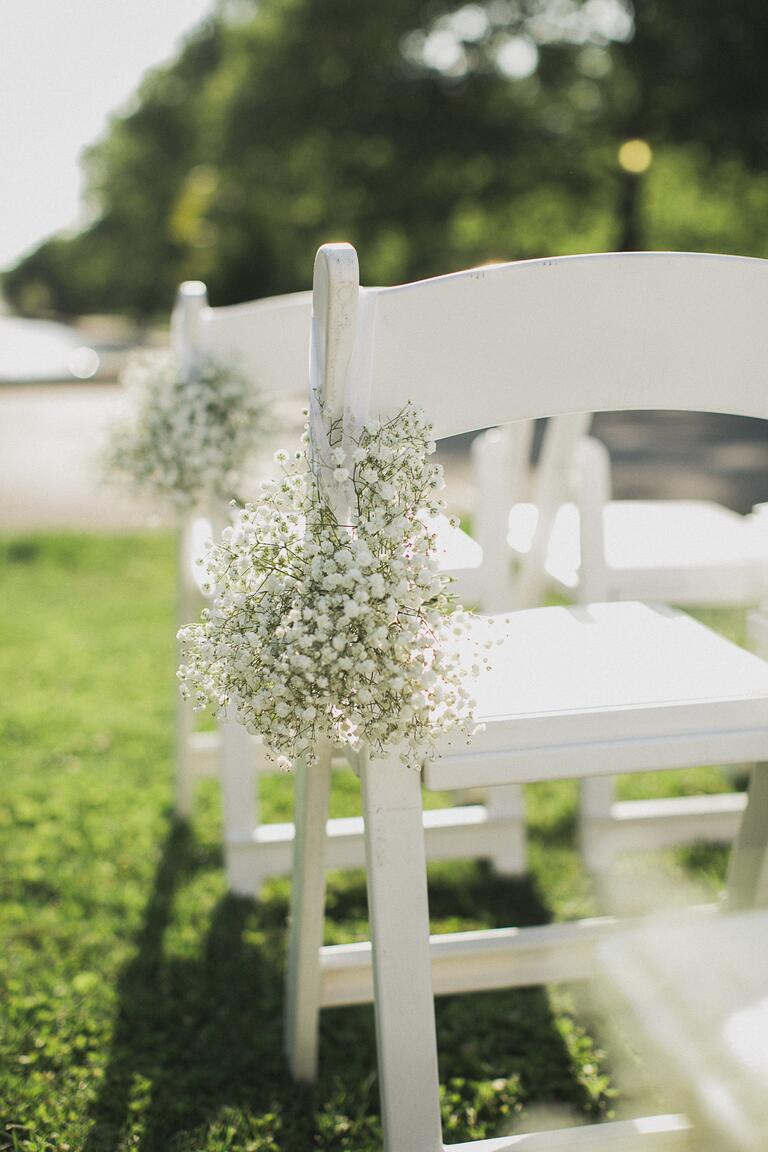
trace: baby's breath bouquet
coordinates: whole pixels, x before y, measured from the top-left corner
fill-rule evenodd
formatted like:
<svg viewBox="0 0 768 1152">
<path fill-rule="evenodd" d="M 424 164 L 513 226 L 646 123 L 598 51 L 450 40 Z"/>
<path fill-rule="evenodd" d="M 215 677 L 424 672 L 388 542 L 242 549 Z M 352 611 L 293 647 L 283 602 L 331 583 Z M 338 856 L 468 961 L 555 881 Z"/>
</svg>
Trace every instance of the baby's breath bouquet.
<svg viewBox="0 0 768 1152">
<path fill-rule="evenodd" d="M 423 415 L 410 404 L 389 421 L 370 423 L 357 438 L 342 437 L 339 425 L 332 425 L 325 453 L 309 452 L 306 432 L 303 449 L 290 462 L 287 453 L 277 453 L 283 479 L 264 483 L 258 503 L 247 505 L 207 558 L 208 576 L 217 595 L 201 621 L 180 630 L 185 662 L 178 671 L 183 696 L 192 696 L 198 710 L 212 704 L 219 715 L 234 714 L 250 733 L 259 734 L 283 768 L 302 754 L 311 758 L 319 736 L 355 748 L 363 742 L 378 756 L 399 745 L 404 760 L 418 767 L 434 748 L 437 735 L 452 730 L 470 731 L 472 703 L 463 685 L 454 640 L 465 631 L 467 616 L 447 593 L 446 578 L 438 573 L 435 536 L 428 520 L 441 510 L 442 469 L 427 459 L 435 447 Z"/>
<path fill-rule="evenodd" d="M 240 473 L 259 438 L 266 432 L 266 406 L 251 382 L 233 368 L 210 358 L 201 358 L 188 373 L 181 373 L 176 355 L 166 350 L 146 350 L 133 354 L 120 379 L 130 394 L 130 411 L 111 431 L 104 463 L 106 471 L 139 492 L 180 508 L 190 507 L 209 497 L 228 499 L 233 495 Z"/>
</svg>

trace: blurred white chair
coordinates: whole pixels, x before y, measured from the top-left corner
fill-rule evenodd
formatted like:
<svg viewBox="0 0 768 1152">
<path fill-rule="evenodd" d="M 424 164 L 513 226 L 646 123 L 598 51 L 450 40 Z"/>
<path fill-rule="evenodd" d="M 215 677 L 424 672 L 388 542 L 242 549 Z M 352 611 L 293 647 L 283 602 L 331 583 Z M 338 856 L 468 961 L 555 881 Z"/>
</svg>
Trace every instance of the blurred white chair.
<svg viewBox="0 0 768 1152">
<path fill-rule="evenodd" d="M 360 417 L 392 415 L 410 400 L 423 407 L 437 438 L 542 415 L 629 407 L 725 410 L 768 417 L 764 365 L 768 360 L 768 262 L 708 255 L 612 254 L 533 261 L 478 269 L 390 289 L 360 289 L 356 254 L 349 244 L 321 247 L 315 265 L 313 338 L 317 343 L 321 394 L 331 419 L 348 407 Z M 744 763 L 765 757 L 768 746 L 768 665 L 676 610 L 629 602 L 522 611 L 476 622 L 477 636 L 501 635 L 491 671 L 470 682 L 484 729 L 460 750 L 446 741 L 442 758 L 423 764 L 423 782 L 429 788 L 484 787 L 689 766 L 704 762 Z M 322 948 L 328 763 L 297 766 L 296 842 L 287 985 L 286 1048 L 294 1077 L 310 1081 L 316 1073 L 318 1013 L 323 1006 L 374 1001 L 385 1152 L 442 1152 L 433 995 L 583 978 L 593 974 L 595 943 L 614 927 L 606 919 L 430 937 L 422 813 L 422 780 L 393 752 L 388 758 L 359 760 L 365 823 L 371 942 Z M 678 1116 L 604 1127 L 479 1141 L 477 1149 L 659 1148 L 686 1130 Z M 733 859 L 732 882 L 739 903 L 750 903 L 759 894 L 768 834 L 767 767 L 756 769 L 751 803 Z"/>
<path fill-rule="evenodd" d="M 539 467 L 534 480 L 538 499 L 513 507 L 507 528 L 509 546 L 521 569 L 516 591 L 519 608 L 536 606 L 549 586 L 580 602 L 592 599 L 618 600 L 651 599 L 695 607 L 751 606 L 768 597 L 768 505 L 758 505 L 746 516 L 707 500 L 613 500 L 611 490 L 611 464 L 604 443 L 586 434 L 591 414 L 553 418 L 546 432 Z"/>
<path fill-rule="evenodd" d="M 306 403 L 311 293 L 302 293 L 213 309 L 207 305 L 205 284 L 189 281 L 180 286 L 172 323 L 172 339 L 183 372 L 188 372 L 198 356 L 210 356 L 245 373 L 266 398 L 295 408 L 296 417 Z M 195 731 L 190 703 L 179 699 L 177 710 L 176 813 L 181 818 L 191 817 L 196 779 L 214 775 L 221 779 L 226 866 L 230 890 L 243 895 L 255 895 L 266 878 L 292 870 L 293 823 L 264 823 L 259 818 L 258 779 L 275 770 L 260 744 L 235 722 L 222 723 L 215 731 Z M 489 858 L 498 872 L 514 875 L 525 870 L 524 816 L 518 791 L 502 798 L 491 811 L 482 804 L 470 804 L 424 813 L 429 855 L 439 858 Z M 182 518 L 178 572 L 178 623 L 189 623 L 199 612 L 203 575 L 194 558 L 204 553 L 205 543 L 229 522 L 231 508 L 220 505 L 196 510 Z M 469 602 L 478 600 L 482 553 L 476 542 L 442 517 L 436 525 L 444 570 L 455 579 L 457 594 Z M 361 867 L 365 861 L 361 818 L 329 820 L 328 867 Z M 346 758 L 337 757 L 338 766 L 347 766 Z"/>
<path fill-rule="evenodd" d="M 568 414 L 552 418 L 547 425 L 537 469 L 528 469 L 531 424 L 514 425 L 482 434 L 473 443 L 475 486 L 479 510 L 477 538 L 487 557 L 483 578 L 522 608 L 539 605 L 550 588 L 580 603 L 598 600 L 658 600 L 684 607 L 750 607 L 768 599 L 768 505 L 758 505 L 746 517 L 708 500 L 612 500 L 609 452 L 599 440 L 587 435 L 592 413 Z M 744 794 L 734 793 L 616 802 L 614 782 L 608 777 L 583 782 L 579 831 L 585 862 L 592 871 L 605 870 L 621 850 L 652 850 L 706 839 L 731 842 L 746 804 Z M 749 632 L 758 644 L 764 613 L 756 615 Z M 506 537 L 508 552 L 490 543 Z M 512 487 L 503 478 L 514 476 Z"/>
<path fill-rule="evenodd" d="M 696 1122 L 697 1150 L 712 1152 L 766 1152 L 768 1148 L 768 972 L 764 961 L 768 951 L 768 911 L 762 909 L 728 917 L 727 928 L 718 916 L 686 915 L 671 923 L 668 918 L 627 930 L 602 943 L 598 951 L 599 966 L 610 987 L 630 1007 L 652 1086 L 668 1094 L 671 1089 L 685 1102 L 685 1109 Z"/>
</svg>

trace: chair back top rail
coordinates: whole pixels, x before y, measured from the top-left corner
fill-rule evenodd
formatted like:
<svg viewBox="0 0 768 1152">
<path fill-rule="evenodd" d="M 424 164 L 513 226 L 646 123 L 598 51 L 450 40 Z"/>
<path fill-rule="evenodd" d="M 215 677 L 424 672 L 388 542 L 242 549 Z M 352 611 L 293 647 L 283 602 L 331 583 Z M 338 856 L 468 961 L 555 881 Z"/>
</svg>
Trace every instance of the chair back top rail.
<svg viewBox="0 0 768 1152">
<path fill-rule="evenodd" d="M 527 261 L 483 267 L 391 288 L 360 289 L 356 343 L 347 385 L 347 406 L 379 415 L 396 412 L 411 398 L 426 410 L 438 438 L 514 421 L 573 412 L 652 409 L 725 412 L 768 419 L 768 260 L 693 253 L 609 253 Z M 350 245 L 326 245 L 320 250 L 324 281 L 316 281 L 317 299 L 328 297 L 327 277 L 334 255 L 345 251 L 343 281 L 347 294 L 354 252 Z M 326 337 L 335 341 L 334 328 L 326 325 Z"/>
<path fill-rule="evenodd" d="M 208 306 L 205 285 L 197 281 L 187 281 L 180 286 L 172 323 L 172 339 L 183 366 L 189 369 L 196 355 L 207 355 L 228 363 L 251 379 L 262 393 L 306 399 L 312 292 L 296 293 L 228 306 L 212 308 Z"/>
</svg>

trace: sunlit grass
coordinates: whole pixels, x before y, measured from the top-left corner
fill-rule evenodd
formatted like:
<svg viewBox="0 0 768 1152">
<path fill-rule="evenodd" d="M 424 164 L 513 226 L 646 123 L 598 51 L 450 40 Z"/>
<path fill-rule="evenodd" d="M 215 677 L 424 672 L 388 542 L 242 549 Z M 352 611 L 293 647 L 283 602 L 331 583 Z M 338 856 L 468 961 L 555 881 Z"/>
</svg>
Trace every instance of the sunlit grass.
<svg viewBox="0 0 768 1152">
<path fill-rule="evenodd" d="M 202 785 L 192 830 L 175 829 L 170 817 L 174 691 L 174 546 L 169 536 L 33 537 L 0 541 L 0 731 L 2 738 L 0 829 L 0 1149 L 172 1152 L 305 1151 L 312 1148 L 369 1150 L 380 1147 L 372 1013 L 369 1007 L 329 1011 L 323 1018 L 320 1078 L 311 1090 L 290 1084 L 282 1056 L 282 989 L 288 880 L 271 881 L 258 904 L 227 897 L 220 857 L 218 795 L 214 783 Z M 577 1016 L 566 990 L 530 990 L 439 1000 L 438 1015 L 445 1129 L 450 1141 L 493 1135 L 527 1114 L 565 1110 L 572 1120 L 603 1116 L 616 1104 L 607 1066 L 587 1021 Z M 528 789 L 531 876 L 503 881 L 475 861 L 436 865 L 431 869 L 432 913 L 437 929 L 532 923 L 593 912 L 597 905 L 575 849 L 575 785 L 557 784 Z M 327 939 L 338 942 L 367 935 L 364 879 L 360 873 L 331 877 Z M 275 777 L 264 786 L 264 818 L 290 818 L 291 781 Z M 356 810 L 358 785 L 351 775 L 337 782 L 332 806 L 337 815 Z M 714 885 L 722 875 L 722 853 L 701 851 L 693 864 Z M 645 781 L 657 790 L 680 789 L 680 781 L 657 775 Z M 721 776 L 707 768 L 695 786 L 720 788 Z"/>
</svg>

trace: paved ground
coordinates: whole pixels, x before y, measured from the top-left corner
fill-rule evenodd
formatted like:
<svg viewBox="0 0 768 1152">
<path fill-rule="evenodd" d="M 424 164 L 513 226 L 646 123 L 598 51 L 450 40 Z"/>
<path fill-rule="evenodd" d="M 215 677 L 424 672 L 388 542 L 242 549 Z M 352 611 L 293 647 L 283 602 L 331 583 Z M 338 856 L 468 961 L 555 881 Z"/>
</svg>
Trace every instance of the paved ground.
<svg viewBox="0 0 768 1152">
<path fill-rule="evenodd" d="M 147 508 L 98 483 L 96 460 L 107 426 L 124 405 L 120 388 L 112 384 L 13 385 L 0 388 L 0 529 L 66 528 L 129 529 L 159 522 Z M 768 424 L 734 417 L 691 416 L 679 413 L 624 414 L 598 416 L 595 430 L 607 442 L 614 460 L 614 484 L 616 496 L 698 496 L 717 500 L 744 512 L 755 502 L 768 499 Z M 468 438 L 462 436 L 449 444 L 443 456 L 457 508 L 471 507 L 467 460 Z"/>
<path fill-rule="evenodd" d="M 146 524 L 151 511 L 99 483 L 97 458 L 108 425 L 123 408 L 123 393 L 116 385 L 74 384 L 7 386 L 0 389 L 0 527 L 4 529 L 61 528 L 133 528 Z"/>
<path fill-rule="evenodd" d="M 595 417 L 595 432 L 608 446 L 612 456 L 615 495 L 620 498 L 651 497 L 707 498 L 715 500 L 742 512 L 748 511 L 755 503 L 768 500 L 768 422 L 737 417 L 673 412 L 653 413 L 608 413 Z"/>
</svg>

